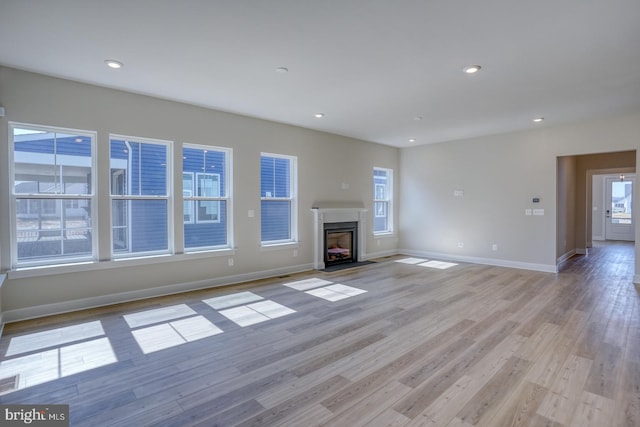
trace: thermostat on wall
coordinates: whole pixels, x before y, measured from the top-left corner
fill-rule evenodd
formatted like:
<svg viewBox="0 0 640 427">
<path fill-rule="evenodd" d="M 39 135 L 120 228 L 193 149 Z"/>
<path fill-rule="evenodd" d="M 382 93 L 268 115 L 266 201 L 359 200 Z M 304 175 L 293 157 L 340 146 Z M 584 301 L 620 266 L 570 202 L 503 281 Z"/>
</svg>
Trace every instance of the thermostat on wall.
<svg viewBox="0 0 640 427">
<path fill-rule="evenodd" d="M 540 203 L 540 198 L 538 197 L 534 197 L 532 200 L 533 203 Z"/>
</svg>

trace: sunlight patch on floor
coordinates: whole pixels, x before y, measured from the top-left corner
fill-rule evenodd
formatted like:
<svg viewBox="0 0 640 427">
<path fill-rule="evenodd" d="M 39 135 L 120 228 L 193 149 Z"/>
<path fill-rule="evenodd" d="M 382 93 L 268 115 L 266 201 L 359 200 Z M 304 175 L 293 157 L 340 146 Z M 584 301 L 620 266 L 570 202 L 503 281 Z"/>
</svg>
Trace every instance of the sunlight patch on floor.
<svg viewBox="0 0 640 427">
<path fill-rule="evenodd" d="M 100 321 L 93 321 L 75 325 L 53 329 L 45 331 L 28 334 L 11 338 L 6 355 L 11 356 L 57 346 L 68 343 L 95 337 L 105 335 L 105 332 Z"/>
<path fill-rule="evenodd" d="M 192 315 L 198 314 L 186 304 L 180 304 L 171 306 L 158 308 L 125 315 L 123 316 L 130 328 L 134 328 L 168 321 L 183 317 L 194 316 Z"/>
<path fill-rule="evenodd" d="M 248 292 L 241 292 L 203 300 L 207 304 L 213 308 L 217 310 L 245 304 L 255 301 L 263 300 L 264 298 L 256 294 L 246 291 Z"/>
<path fill-rule="evenodd" d="M 315 278 L 308 279 L 287 283 L 283 285 L 300 291 L 304 291 L 315 288 L 334 283 L 323 279 Z"/>
<path fill-rule="evenodd" d="M 204 338 L 222 333 L 223 331 L 201 315 L 139 329 L 133 330 L 132 333 L 143 353 L 146 354 L 173 347 Z"/>
<path fill-rule="evenodd" d="M 65 346 L 6 360 L 0 362 L 0 378 L 6 378 L 14 375 L 18 376 L 17 389 L 22 389 L 63 377 L 86 371 L 117 362 L 117 358 L 107 337 Z"/>
<path fill-rule="evenodd" d="M 344 299 L 367 292 L 368 291 L 360 289 L 339 284 L 337 284 L 328 286 L 307 291 L 305 293 L 330 301 L 336 301 Z"/>
<path fill-rule="evenodd" d="M 455 263 L 454 263 L 439 261 L 429 261 L 424 263 L 418 264 L 421 266 L 433 268 L 438 269 L 447 269 L 459 265 Z"/>
<path fill-rule="evenodd" d="M 330 301 L 337 301 L 357 295 L 367 292 L 368 291 L 340 284 L 336 284 L 327 280 L 316 278 L 307 279 L 283 284 L 283 285 L 293 289 L 303 291 L 307 294 Z"/>
<path fill-rule="evenodd" d="M 259 323 L 290 314 L 295 313 L 295 310 L 289 308 L 270 300 L 266 300 L 260 302 L 219 311 L 218 312 L 240 326 L 243 327 Z"/>
<path fill-rule="evenodd" d="M 409 264 L 418 264 L 423 263 L 427 261 L 426 259 L 419 258 L 415 258 L 409 257 L 411 258 L 406 258 L 398 260 L 395 260 L 395 262 Z"/>
</svg>

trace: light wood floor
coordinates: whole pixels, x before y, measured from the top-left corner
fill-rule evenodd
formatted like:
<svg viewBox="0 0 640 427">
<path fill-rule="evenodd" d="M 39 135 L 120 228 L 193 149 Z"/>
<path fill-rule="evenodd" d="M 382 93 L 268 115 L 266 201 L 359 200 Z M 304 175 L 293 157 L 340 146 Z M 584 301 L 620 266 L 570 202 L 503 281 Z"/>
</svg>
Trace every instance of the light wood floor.
<svg viewBox="0 0 640 427">
<path fill-rule="evenodd" d="M 18 372 L 17 390 L 0 395 L 0 403 L 70 404 L 71 425 L 164 426 L 360 426 L 640 426 L 640 294 L 633 282 L 633 244 L 609 243 L 567 262 L 559 275 L 462 263 L 444 270 L 394 261 L 407 257 L 386 258 L 371 266 L 331 273 L 314 272 L 86 311 L 67 315 L 8 325 L 0 343 L 0 373 Z M 297 290 L 282 284 L 298 281 Z"/>
</svg>

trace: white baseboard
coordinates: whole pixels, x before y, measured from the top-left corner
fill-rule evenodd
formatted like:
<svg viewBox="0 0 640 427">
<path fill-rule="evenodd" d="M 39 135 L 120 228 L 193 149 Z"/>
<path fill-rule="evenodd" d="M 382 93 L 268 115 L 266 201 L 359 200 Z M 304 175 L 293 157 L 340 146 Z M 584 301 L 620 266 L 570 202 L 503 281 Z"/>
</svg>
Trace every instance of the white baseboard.
<svg viewBox="0 0 640 427">
<path fill-rule="evenodd" d="M 602 241 L 606 240 L 604 236 L 592 236 L 592 240 Z"/>
<path fill-rule="evenodd" d="M 588 248 L 576 248 L 575 250 L 575 254 L 580 255 L 587 255 L 588 253 Z"/>
<path fill-rule="evenodd" d="M 115 304 L 197 290 L 230 285 L 289 274 L 312 270 L 313 264 L 304 264 L 293 266 L 223 277 L 183 283 L 120 293 L 68 301 L 10 310 L 2 313 L 6 323 L 14 322 L 52 315 L 65 313 Z"/>
<path fill-rule="evenodd" d="M 433 258 L 450 261 L 455 261 L 503 267 L 529 270 L 553 273 L 557 273 L 558 269 L 557 265 L 537 264 L 498 259 L 478 257 L 462 256 L 453 254 L 424 251 L 407 250 L 399 250 L 398 253 L 425 258 Z"/>
<path fill-rule="evenodd" d="M 572 250 L 564 254 L 558 258 L 556 262 L 557 262 L 558 265 L 569 259 L 577 254 L 577 253 L 575 249 Z"/>
<path fill-rule="evenodd" d="M 370 253 L 365 254 L 363 257 L 364 260 L 368 260 L 390 256 L 396 255 L 399 253 L 398 250 L 392 250 L 382 251 Z"/>
</svg>

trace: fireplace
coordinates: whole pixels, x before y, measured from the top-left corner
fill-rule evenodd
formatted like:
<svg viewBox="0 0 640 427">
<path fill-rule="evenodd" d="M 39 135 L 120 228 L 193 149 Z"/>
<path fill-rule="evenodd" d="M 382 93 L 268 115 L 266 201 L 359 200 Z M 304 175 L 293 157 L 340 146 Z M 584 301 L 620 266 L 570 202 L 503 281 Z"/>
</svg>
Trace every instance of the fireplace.
<svg viewBox="0 0 640 427">
<path fill-rule="evenodd" d="M 346 263 L 357 262 L 357 222 L 340 222 L 338 223 L 324 223 L 324 260 L 325 266 Z"/>
<path fill-rule="evenodd" d="M 363 203 L 359 201 L 353 202 L 315 202 L 312 208 L 313 215 L 314 249 L 313 268 L 323 270 L 327 265 L 351 262 L 359 262 L 364 260 L 366 256 L 365 238 L 366 234 L 366 210 Z M 327 237 L 331 239 L 327 245 Z M 331 248 L 331 255 L 328 254 Z"/>
</svg>

